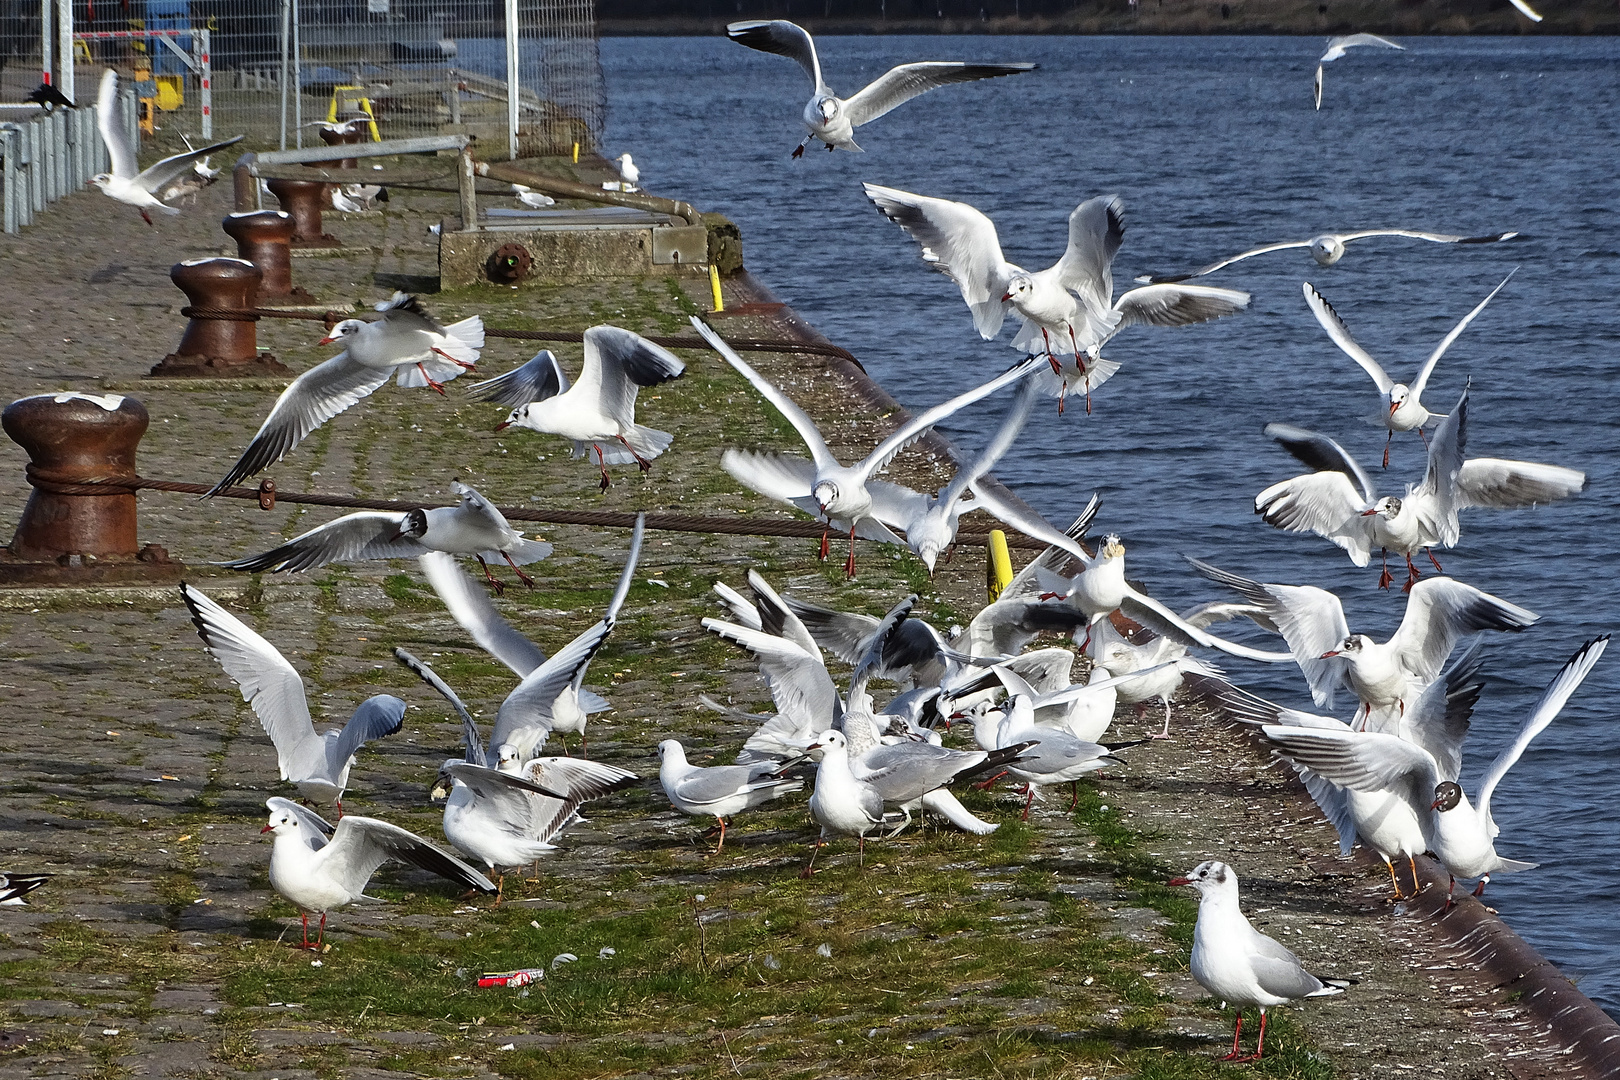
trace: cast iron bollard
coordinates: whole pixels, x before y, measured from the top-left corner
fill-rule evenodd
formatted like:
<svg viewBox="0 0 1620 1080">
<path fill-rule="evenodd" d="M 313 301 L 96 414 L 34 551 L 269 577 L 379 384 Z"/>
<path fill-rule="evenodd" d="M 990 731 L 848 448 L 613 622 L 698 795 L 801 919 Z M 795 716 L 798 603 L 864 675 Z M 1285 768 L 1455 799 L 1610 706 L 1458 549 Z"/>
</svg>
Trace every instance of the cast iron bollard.
<svg viewBox="0 0 1620 1080">
<path fill-rule="evenodd" d="M 13 402 L 0 416 L 5 432 L 29 454 L 26 476 L 33 489 L 11 542 L 0 561 L 0 580 L 73 583 L 123 579 L 177 578 L 181 569 L 160 546 L 138 544 L 136 492 L 112 487 L 100 490 L 78 487 L 88 481 L 137 477 L 135 454 L 150 418 L 140 401 L 126 396 L 64 392 L 27 397 Z"/>
<path fill-rule="evenodd" d="M 314 299 L 307 291 L 292 285 L 290 247 L 294 224 L 289 214 L 283 211 L 262 210 L 229 214 L 222 222 L 223 230 L 236 241 L 240 258 L 252 263 L 263 273 L 257 292 L 259 299 L 287 299 L 312 303 Z"/>
<path fill-rule="evenodd" d="M 352 145 L 364 142 L 368 133 L 365 124 L 351 121 L 348 131 L 339 131 L 323 128 L 318 133 L 322 141 L 328 145 Z M 354 158 L 345 158 L 336 163 L 336 168 L 347 169 L 358 169 L 358 161 Z"/>
<path fill-rule="evenodd" d="M 295 227 L 291 242 L 292 248 L 317 248 L 342 246 L 336 238 L 323 232 L 322 212 L 328 184 L 318 181 L 291 180 L 278 178 L 267 181 L 267 187 L 278 200 L 282 209 L 292 217 Z"/>
<path fill-rule="evenodd" d="M 258 287 L 262 276 L 258 267 L 244 259 L 221 257 L 184 261 L 171 268 L 171 279 L 187 296 L 191 304 L 181 312 L 191 319 L 178 347 L 150 370 L 152 377 L 244 377 L 291 373 L 272 354 L 258 352 L 256 342 L 256 315 L 249 313 L 256 305 Z"/>
</svg>

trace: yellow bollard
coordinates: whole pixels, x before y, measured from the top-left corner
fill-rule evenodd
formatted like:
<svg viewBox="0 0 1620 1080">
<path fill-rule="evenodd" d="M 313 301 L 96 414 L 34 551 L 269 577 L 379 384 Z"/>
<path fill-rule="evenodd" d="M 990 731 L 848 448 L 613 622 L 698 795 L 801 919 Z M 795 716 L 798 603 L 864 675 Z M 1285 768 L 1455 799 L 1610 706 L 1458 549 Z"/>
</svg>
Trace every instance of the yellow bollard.
<svg viewBox="0 0 1620 1080">
<path fill-rule="evenodd" d="M 721 285 L 717 267 L 712 264 L 709 267 L 709 278 L 711 287 L 713 303 L 713 312 L 720 312 L 724 311 Z"/>
<path fill-rule="evenodd" d="M 1005 533 L 1001 530 L 993 530 L 989 533 L 987 545 L 987 591 L 989 602 L 994 603 L 1013 579 L 1010 556 Z"/>
<path fill-rule="evenodd" d="M 578 164 L 580 152 L 580 144 L 577 142 L 573 143 L 572 158 L 574 164 Z"/>
</svg>

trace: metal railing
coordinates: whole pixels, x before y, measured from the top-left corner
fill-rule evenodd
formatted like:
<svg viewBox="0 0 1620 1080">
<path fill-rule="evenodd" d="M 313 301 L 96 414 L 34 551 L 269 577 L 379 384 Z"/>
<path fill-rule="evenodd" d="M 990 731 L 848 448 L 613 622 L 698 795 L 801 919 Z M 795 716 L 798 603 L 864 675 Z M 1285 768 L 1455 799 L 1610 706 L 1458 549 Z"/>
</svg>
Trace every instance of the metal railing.
<svg viewBox="0 0 1620 1080">
<path fill-rule="evenodd" d="M 0 214 L 5 234 L 17 234 L 51 203 L 84 187 L 92 176 L 110 169 L 108 153 L 98 133 L 96 107 L 88 105 L 75 109 L 59 108 L 48 113 L 30 105 L 34 113 L 21 119 L 0 122 Z M 117 103 L 118 121 L 127 133 L 131 145 L 139 146 L 137 105 L 132 89 L 121 90 Z"/>
</svg>

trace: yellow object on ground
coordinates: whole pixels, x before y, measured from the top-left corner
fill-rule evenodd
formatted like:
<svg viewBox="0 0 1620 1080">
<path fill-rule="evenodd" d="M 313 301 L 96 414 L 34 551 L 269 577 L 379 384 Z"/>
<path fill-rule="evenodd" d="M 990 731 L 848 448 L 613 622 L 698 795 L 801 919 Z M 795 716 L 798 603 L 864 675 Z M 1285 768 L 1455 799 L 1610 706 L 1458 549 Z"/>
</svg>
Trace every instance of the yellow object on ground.
<svg viewBox="0 0 1620 1080">
<path fill-rule="evenodd" d="M 382 141 L 380 135 L 372 105 L 368 97 L 364 96 L 365 87 L 356 85 L 335 85 L 329 106 L 327 120 L 335 123 L 339 117 L 340 111 L 357 113 L 366 117 L 371 136 L 373 141 Z M 344 96 L 344 91 L 359 92 Z"/>
<path fill-rule="evenodd" d="M 184 75 L 159 75 L 154 78 L 157 89 L 155 101 L 157 108 L 164 111 L 174 111 L 184 105 Z"/>
<path fill-rule="evenodd" d="M 577 164 L 579 160 L 580 148 L 580 144 L 576 141 L 573 145 L 572 155 L 573 157 L 573 163 Z"/>
<path fill-rule="evenodd" d="M 155 135 L 155 112 L 156 98 L 138 98 L 138 127 L 140 132 L 146 135 Z"/>
<path fill-rule="evenodd" d="M 989 602 L 994 603 L 1013 579 L 1010 556 L 1005 533 L 1001 530 L 993 530 L 989 533 L 987 545 L 987 590 Z"/>
<path fill-rule="evenodd" d="M 722 293 L 720 280 L 717 268 L 712 263 L 709 267 L 709 276 L 712 294 L 714 312 L 720 312 L 724 311 Z"/>
</svg>

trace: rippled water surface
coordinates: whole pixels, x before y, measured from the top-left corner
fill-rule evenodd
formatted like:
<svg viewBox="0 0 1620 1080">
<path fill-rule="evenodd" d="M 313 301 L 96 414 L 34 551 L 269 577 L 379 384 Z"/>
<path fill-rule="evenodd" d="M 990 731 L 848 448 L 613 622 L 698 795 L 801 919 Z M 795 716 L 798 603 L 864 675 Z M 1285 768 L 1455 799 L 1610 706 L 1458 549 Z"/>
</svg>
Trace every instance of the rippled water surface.
<svg viewBox="0 0 1620 1080">
<path fill-rule="evenodd" d="M 1472 378 L 1469 453 L 1554 462 L 1586 470 L 1591 488 L 1577 501 L 1533 511 L 1466 513 L 1461 546 L 1440 556 L 1448 573 L 1542 613 L 1530 632 L 1488 640 L 1490 682 L 1476 713 L 1462 780 L 1470 792 L 1563 660 L 1585 639 L 1620 628 L 1615 579 L 1617 380 L 1620 365 L 1620 241 L 1616 228 L 1620 45 L 1615 39 L 1409 38 L 1407 53 L 1359 50 L 1328 67 L 1323 111 L 1310 107 L 1317 38 L 824 38 L 821 57 L 828 82 L 846 95 L 896 62 L 920 59 L 1038 60 L 1038 73 L 931 93 L 858 132 L 864 155 L 813 151 L 792 162 L 807 85 L 794 63 L 715 39 L 609 39 L 602 42 L 610 96 L 609 153 L 632 151 L 650 188 L 726 213 L 741 225 L 749 268 L 910 406 L 925 406 L 977 383 L 1016 358 L 1007 341 L 981 342 L 953 285 L 920 262 L 917 247 L 864 200 L 861 180 L 973 203 L 996 220 L 1008 259 L 1039 269 L 1062 254 L 1068 212 L 1083 198 L 1116 191 L 1126 200 L 1128 231 L 1114 274 L 1121 289 L 1138 273 L 1183 271 L 1271 240 L 1304 239 L 1323 231 L 1395 226 L 1468 234 L 1517 229 L 1529 238 L 1506 245 L 1462 248 L 1391 239 L 1359 241 L 1339 265 L 1321 269 L 1302 250 L 1259 256 L 1207 280 L 1254 293 L 1248 313 L 1193 329 L 1130 328 L 1106 348 L 1124 369 L 1095 395 L 1095 411 L 1040 412 L 998 474 L 1055 521 L 1067 521 L 1095 488 L 1105 497 L 1100 526 L 1125 536 L 1133 575 L 1178 607 L 1219 595 L 1180 560 L 1190 554 L 1267 581 L 1317 584 L 1340 593 L 1353 627 L 1386 638 L 1404 611 L 1400 592 L 1378 592 L 1375 567 L 1361 572 L 1325 540 L 1273 531 L 1251 513 L 1254 493 L 1302 470 L 1259 430 L 1281 420 L 1327 432 L 1376 467 L 1384 433 L 1357 420 L 1377 405 L 1372 382 L 1324 336 L 1302 301 L 1300 281 L 1311 281 L 1336 306 L 1365 348 L 1408 379 L 1447 330 L 1516 266 L 1519 273 L 1442 360 L 1425 400 L 1445 410 Z M 1492 881 L 1491 904 L 1613 1014 L 1620 1014 L 1620 730 L 1615 711 L 1620 649 L 1614 649 L 1501 785 L 1493 802 L 1503 855 L 1540 862 L 1540 870 Z M 1236 681 L 1291 705 L 1311 706 L 1298 670 L 1227 661 Z M 1391 494 L 1423 472 L 1422 443 L 1404 436 L 1378 479 Z M 958 417 L 945 434 L 976 449 L 1000 403 Z"/>
</svg>

